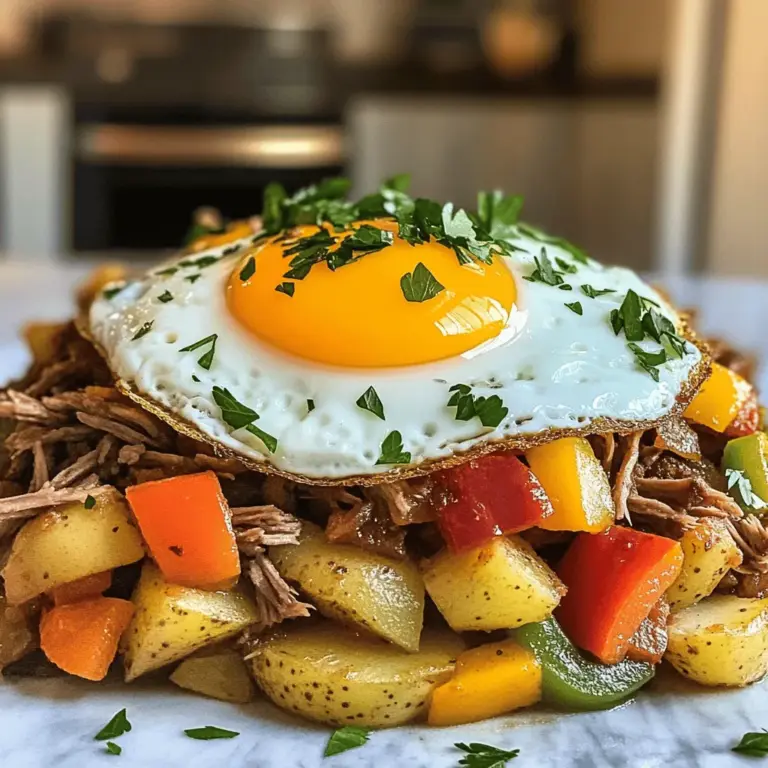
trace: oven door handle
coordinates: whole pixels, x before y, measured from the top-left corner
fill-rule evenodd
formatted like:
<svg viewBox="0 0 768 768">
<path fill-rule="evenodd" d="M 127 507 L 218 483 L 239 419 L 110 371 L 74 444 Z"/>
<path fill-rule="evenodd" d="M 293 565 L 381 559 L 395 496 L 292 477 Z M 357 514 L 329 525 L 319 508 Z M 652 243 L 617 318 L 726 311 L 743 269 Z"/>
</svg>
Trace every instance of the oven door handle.
<svg viewBox="0 0 768 768">
<path fill-rule="evenodd" d="M 233 127 L 177 127 L 109 124 L 85 124 L 76 132 L 76 157 L 89 164 L 182 167 L 205 166 L 240 166 L 259 168 L 303 169 L 324 167 L 343 164 L 345 157 L 345 142 L 343 129 L 336 125 Z"/>
</svg>

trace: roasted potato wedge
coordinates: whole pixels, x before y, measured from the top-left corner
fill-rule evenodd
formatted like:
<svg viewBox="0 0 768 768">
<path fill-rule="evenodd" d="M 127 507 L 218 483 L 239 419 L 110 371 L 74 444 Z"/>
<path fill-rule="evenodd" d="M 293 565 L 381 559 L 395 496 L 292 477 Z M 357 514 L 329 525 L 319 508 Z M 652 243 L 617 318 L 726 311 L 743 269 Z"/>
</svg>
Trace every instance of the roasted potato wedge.
<svg viewBox="0 0 768 768">
<path fill-rule="evenodd" d="M 297 623 L 260 641 L 251 662 L 253 674 L 260 688 L 276 705 L 310 719 L 329 724 L 386 727 L 400 725 L 421 716 L 426 710 L 432 691 L 451 676 L 457 655 L 464 649 L 463 640 L 448 631 L 442 633 L 424 632 L 418 653 L 409 653 L 378 639 L 363 636 L 332 622 L 297 622 Z"/>
<path fill-rule="evenodd" d="M 716 594 L 671 616 L 668 626 L 669 643 L 665 658 L 685 677 L 707 686 L 744 686 L 764 676 L 768 670 L 768 599 L 748 599 Z"/>
<path fill-rule="evenodd" d="M 57 586 L 141 560 L 145 556 L 140 534 L 130 520 L 127 504 L 118 492 L 99 494 L 94 508 L 86 509 L 83 503 L 78 502 L 62 506 L 41 515 L 26 523 L 14 540 L 9 558 L 2 573 L 8 604 L 15 605 L 23 603 Z"/>
<path fill-rule="evenodd" d="M 680 541 L 683 550 L 684 558 L 682 569 L 676 581 L 666 592 L 666 597 L 673 612 L 681 610 L 697 602 L 711 594 L 722 578 L 729 570 L 741 564 L 742 554 L 723 521 L 715 518 L 702 518 L 695 526 L 685 531 Z"/>
<path fill-rule="evenodd" d="M 183 661 L 174 671 L 170 677 L 171 681 L 180 687 L 213 698 L 234 703 L 245 704 L 252 700 L 254 691 L 253 681 L 241 654 L 231 648 L 214 648 L 199 653 Z"/>
<path fill-rule="evenodd" d="M 368 631 L 410 651 L 418 650 L 423 621 L 424 599 L 424 584 L 417 567 L 412 562 L 393 560 L 352 546 L 329 543 L 320 527 L 304 522 L 299 544 L 273 547 L 269 550 L 271 558 L 283 578 L 296 584 L 311 600 L 322 614 Z"/>
<path fill-rule="evenodd" d="M 170 584 L 164 580 L 160 572 L 154 564 L 147 562 L 143 567 L 140 579 L 132 598 L 137 611 L 123 638 L 125 676 L 127 681 L 185 657 L 199 649 L 237 634 L 260 618 L 256 607 L 250 599 L 237 590 L 211 592 Z"/>
<path fill-rule="evenodd" d="M 428 593 L 452 629 L 457 631 L 511 629 L 527 623 L 540 621 L 551 615 L 566 590 L 559 578 L 525 541 L 516 536 L 495 538 L 484 546 L 459 554 L 444 550 L 422 564 L 425 585 Z"/>
</svg>

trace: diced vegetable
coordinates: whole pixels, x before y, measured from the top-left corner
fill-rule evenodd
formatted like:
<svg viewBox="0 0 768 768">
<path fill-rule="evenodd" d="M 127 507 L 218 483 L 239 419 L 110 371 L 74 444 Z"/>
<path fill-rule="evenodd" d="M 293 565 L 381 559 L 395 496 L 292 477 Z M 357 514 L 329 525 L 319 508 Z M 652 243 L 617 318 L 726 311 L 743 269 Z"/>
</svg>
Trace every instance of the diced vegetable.
<svg viewBox="0 0 768 768">
<path fill-rule="evenodd" d="M 752 388 L 742 404 L 733 420 L 727 427 L 723 433 L 730 438 L 736 438 L 752 434 L 761 428 L 762 417 L 756 391 Z"/>
<path fill-rule="evenodd" d="M 137 611 L 124 639 L 123 645 L 126 680 L 130 681 L 145 673 L 176 661 L 206 646 L 235 635 L 259 619 L 258 610 L 250 599 L 237 590 L 210 592 L 167 583 L 154 564 L 146 562 L 132 599 Z"/>
<path fill-rule="evenodd" d="M 114 598 L 99 597 L 94 599 L 55 607 L 43 614 L 40 626 L 40 645 L 49 660 L 68 673 L 93 681 L 103 680 L 116 654 L 119 640 L 131 620 L 135 608 L 130 602 Z"/>
<path fill-rule="evenodd" d="M 25 524 L 14 540 L 9 558 L 2 573 L 8 601 L 12 606 L 25 602 L 60 585 L 138 561 L 145 556 L 140 534 L 129 520 L 129 511 L 122 496 L 116 492 L 98 494 L 95 506 L 89 510 L 81 503 L 73 503 L 42 514 Z"/>
<path fill-rule="evenodd" d="M 723 521 L 715 518 L 702 518 L 691 528 L 684 532 L 680 541 L 684 556 L 682 568 L 676 580 L 667 591 L 666 597 L 673 612 L 680 610 L 693 604 L 712 593 L 727 572 L 741 564 L 743 556 Z"/>
<path fill-rule="evenodd" d="M 446 549 L 421 564 L 425 585 L 428 593 L 452 629 L 456 631 L 508 629 L 549 617 L 565 592 L 562 582 L 524 540 L 516 536 L 495 538 L 482 547 L 456 555 Z"/>
<path fill-rule="evenodd" d="M 626 656 L 627 660 L 658 664 L 662 659 L 667 648 L 668 642 L 667 624 L 670 610 L 667 602 L 663 597 L 652 607 L 650 613 L 642 622 L 639 628 L 630 639 Z"/>
<path fill-rule="evenodd" d="M 410 651 L 418 650 L 423 621 L 424 599 L 424 583 L 418 568 L 410 561 L 398 561 L 352 546 L 327 542 L 322 529 L 304 521 L 298 545 L 275 546 L 269 549 L 271 558 L 282 577 L 296 583 L 322 614 L 371 632 Z"/>
<path fill-rule="evenodd" d="M 35 647 L 35 638 L 32 631 L 29 613 L 25 607 L 9 606 L 4 597 L 0 595 L 0 672 L 7 665 L 12 663 L 21 658 Z"/>
<path fill-rule="evenodd" d="M 579 647 L 590 652 L 606 664 L 615 664 L 624 658 L 631 638 L 654 605 L 678 576 L 683 562 L 681 545 L 673 540 L 623 527 L 615 526 L 599 535 L 579 534 L 570 546 L 556 570 L 568 589 L 556 614 L 559 622 L 570 639 Z"/>
<path fill-rule="evenodd" d="M 553 618 L 542 622 L 526 625 L 514 631 L 512 635 L 516 641 L 533 652 L 541 666 L 543 700 L 550 705 L 573 711 L 585 711 L 606 709 L 621 703 L 652 679 L 654 672 L 654 665 L 626 660 L 613 665 L 606 665 L 585 659 L 577 650 Z"/>
<path fill-rule="evenodd" d="M 483 720 L 534 704 L 541 699 L 542 679 L 541 668 L 534 654 L 511 639 L 500 642 L 491 643 L 466 651 L 459 656 L 453 677 L 433 692 L 428 715 L 429 724 L 435 726 L 450 726 Z"/>
<path fill-rule="evenodd" d="M 52 590 L 51 595 L 55 605 L 60 605 L 72 603 L 101 596 L 111 586 L 112 574 L 109 570 L 99 573 L 90 575 L 76 581 L 62 584 Z"/>
<path fill-rule="evenodd" d="M 174 671 L 170 677 L 171 681 L 180 687 L 212 698 L 242 704 L 248 703 L 253 698 L 254 688 L 252 680 L 241 654 L 231 648 L 214 648 L 200 653 L 184 660 Z"/>
<path fill-rule="evenodd" d="M 768 599 L 748 599 L 716 594 L 673 615 L 669 623 L 669 647 L 665 658 L 684 676 L 704 685 L 713 686 L 743 686 L 761 678 L 768 672 Z"/>
<path fill-rule="evenodd" d="M 548 530 L 584 531 L 592 533 L 600 532 L 613 524 L 615 509 L 607 476 L 585 437 L 561 438 L 529 450 L 525 455 L 532 471 L 543 487 L 554 508 L 554 514 L 541 520 L 538 526 Z"/>
<path fill-rule="evenodd" d="M 552 514 L 552 506 L 538 481 L 531 472 L 516 456 L 510 453 L 498 453 L 479 458 L 440 473 L 437 477 L 435 495 L 438 500 L 438 523 L 446 543 L 455 552 L 465 551 L 481 545 L 496 536 L 521 531 L 539 524 L 542 518 Z"/>
<path fill-rule="evenodd" d="M 457 636 L 448 632 L 425 631 L 419 652 L 409 653 L 377 639 L 361 636 L 332 622 L 319 623 L 302 621 L 278 630 L 258 643 L 251 664 L 256 683 L 274 703 L 310 719 L 341 726 L 388 727 L 400 725 L 424 715 L 433 690 L 450 677 L 458 654 L 464 649 L 464 642 Z"/>
<path fill-rule="evenodd" d="M 230 519 L 229 509 L 216 475 L 211 471 L 192 475 L 184 475 L 128 487 L 126 491 L 127 497 L 152 556 L 167 580 L 173 583 L 204 589 L 226 588 L 232 586 L 240 575 L 240 563 L 238 549 Z"/>
<path fill-rule="evenodd" d="M 706 380 L 684 412 L 686 418 L 721 434 L 733 422 L 742 407 L 750 398 L 753 391 L 751 385 L 737 373 L 717 363 L 713 363 L 710 377 Z"/>
<path fill-rule="evenodd" d="M 768 435 L 762 431 L 728 441 L 723 452 L 722 466 L 723 470 L 733 469 L 742 472 L 745 478 L 750 482 L 752 490 L 762 501 L 768 502 Z M 744 505 L 744 498 L 737 492 L 734 496 L 746 511 L 755 512 L 755 510 Z M 758 510 L 758 515 L 763 512 Z"/>
</svg>

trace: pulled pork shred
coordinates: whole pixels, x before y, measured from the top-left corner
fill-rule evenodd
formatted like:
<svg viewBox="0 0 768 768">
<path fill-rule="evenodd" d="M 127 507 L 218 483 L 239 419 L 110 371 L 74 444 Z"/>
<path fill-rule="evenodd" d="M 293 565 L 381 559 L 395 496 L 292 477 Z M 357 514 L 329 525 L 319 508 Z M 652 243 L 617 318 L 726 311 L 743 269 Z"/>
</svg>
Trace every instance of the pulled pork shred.
<svg viewBox="0 0 768 768">
<path fill-rule="evenodd" d="M 216 472 L 222 480 L 241 484 L 249 497 L 256 495 L 270 501 L 270 494 L 259 491 L 263 476 L 250 472 L 237 460 L 209 455 L 208 447 L 176 434 L 169 426 L 122 395 L 111 383 L 111 375 L 92 347 L 81 339 L 71 325 L 61 329 L 56 358 L 45 365 L 35 364 L 26 378 L 0 394 L 0 428 L 10 425 L 0 438 L 0 555 L 8 550 L 14 536 L 24 521 L 51 509 L 109 491 L 112 486 L 122 490 L 141 481 L 209 470 Z M 253 585 L 261 620 L 248 631 L 252 635 L 283 620 L 308 615 L 311 606 L 299 601 L 295 590 L 282 579 L 266 554 L 265 547 L 297 544 L 302 523 L 289 512 L 269 503 L 258 506 L 232 508 L 232 525 L 244 563 L 243 568 Z M 274 495 L 275 483 L 268 484 Z"/>
</svg>

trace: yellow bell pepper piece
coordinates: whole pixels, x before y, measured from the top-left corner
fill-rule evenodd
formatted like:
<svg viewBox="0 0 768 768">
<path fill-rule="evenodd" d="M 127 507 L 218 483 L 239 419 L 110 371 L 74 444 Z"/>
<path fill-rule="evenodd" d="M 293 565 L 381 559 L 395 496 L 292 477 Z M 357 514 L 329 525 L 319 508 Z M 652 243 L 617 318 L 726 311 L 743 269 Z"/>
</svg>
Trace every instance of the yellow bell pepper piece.
<svg viewBox="0 0 768 768">
<path fill-rule="evenodd" d="M 428 717 L 429 724 L 435 726 L 448 726 L 474 722 L 501 715 L 516 709 L 532 705 L 540 700 L 542 688 L 542 675 L 540 666 L 532 652 L 510 640 L 479 646 L 459 655 L 453 677 L 434 691 L 431 702 Z"/>
<path fill-rule="evenodd" d="M 751 390 L 750 384 L 741 376 L 728 368 L 713 362 L 711 376 L 706 380 L 684 412 L 684 417 L 717 432 L 722 433 L 735 418 Z"/>
<path fill-rule="evenodd" d="M 609 527 L 614 521 L 615 509 L 607 476 L 586 438 L 567 436 L 527 451 L 525 456 L 532 471 L 542 485 L 553 506 L 554 514 L 539 521 L 538 526 L 547 530 L 599 532 Z"/>
</svg>

